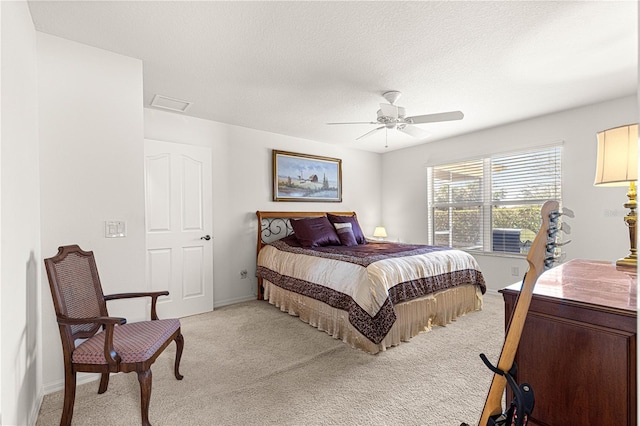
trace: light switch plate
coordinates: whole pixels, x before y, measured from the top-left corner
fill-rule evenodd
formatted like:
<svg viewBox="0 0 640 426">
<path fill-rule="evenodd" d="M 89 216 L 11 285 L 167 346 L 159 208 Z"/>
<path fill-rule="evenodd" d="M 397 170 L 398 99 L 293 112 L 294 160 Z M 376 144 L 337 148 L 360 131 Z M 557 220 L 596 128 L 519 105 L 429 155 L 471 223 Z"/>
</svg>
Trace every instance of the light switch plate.
<svg viewBox="0 0 640 426">
<path fill-rule="evenodd" d="M 121 238 L 126 237 L 126 223 L 123 221 L 105 221 L 105 238 Z"/>
</svg>

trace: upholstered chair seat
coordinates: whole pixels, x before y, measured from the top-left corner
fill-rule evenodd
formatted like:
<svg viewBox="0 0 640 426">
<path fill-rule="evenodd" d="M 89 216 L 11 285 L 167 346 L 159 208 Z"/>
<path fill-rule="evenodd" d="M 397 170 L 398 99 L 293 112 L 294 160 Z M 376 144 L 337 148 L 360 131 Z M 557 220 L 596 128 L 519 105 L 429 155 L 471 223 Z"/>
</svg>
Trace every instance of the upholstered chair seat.
<svg viewBox="0 0 640 426">
<path fill-rule="evenodd" d="M 176 319 L 166 319 L 125 324 L 114 328 L 113 343 L 114 350 L 120 357 L 122 363 L 132 363 L 148 361 L 158 350 L 180 327 L 180 322 Z M 72 358 L 73 363 L 86 364 L 107 364 L 104 352 L 105 331 L 103 331 L 88 339 L 81 344 L 73 351 Z"/>
</svg>

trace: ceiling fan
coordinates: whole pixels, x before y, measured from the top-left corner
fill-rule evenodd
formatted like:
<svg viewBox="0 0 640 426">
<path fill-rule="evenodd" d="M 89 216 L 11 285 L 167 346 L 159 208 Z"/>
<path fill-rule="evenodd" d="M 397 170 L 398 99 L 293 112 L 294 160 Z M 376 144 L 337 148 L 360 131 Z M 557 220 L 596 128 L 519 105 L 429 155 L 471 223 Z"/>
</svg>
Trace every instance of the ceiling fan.
<svg viewBox="0 0 640 426">
<path fill-rule="evenodd" d="M 464 114 L 460 111 L 454 111 L 406 117 L 405 107 L 396 106 L 395 103 L 402 93 L 398 91 L 389 91 L 382 94 L 389 104 L 381 103 L 380 108 L 377 112 L 377 122 L 354 122 L 326 123 L 330 125 L 355 124 L 375 124 L 380 126 L 356 138 L 358 140 L 366 137 L 382 129 L 396 129 L 411 136 L 422 139 L 428 136 L 428 132 L 414 125 L 428 123 L 446 121 L 459 120 L 463 118 Z"/>
</svg>

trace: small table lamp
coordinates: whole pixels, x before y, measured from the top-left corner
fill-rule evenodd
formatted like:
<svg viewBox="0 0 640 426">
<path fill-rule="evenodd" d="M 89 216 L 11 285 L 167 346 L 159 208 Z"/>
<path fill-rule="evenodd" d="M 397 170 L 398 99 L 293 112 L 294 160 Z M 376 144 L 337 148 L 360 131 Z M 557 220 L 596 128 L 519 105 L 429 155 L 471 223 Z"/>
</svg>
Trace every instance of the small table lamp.
<svg viewBox="0 0 640 426">
<path fill-rule="evenodd" d="M 379 239 L 377 240 L 382 240 L 385 238 L 387 238 L 387 234 L 385 228 L 381 226 L 379 226 L 375 228 L 373 235 L 375 237 Z"/>
<path fill-rule="evenodd" d="M 629 190 L 627 194 L 629 201 L 623 205 L 631 211 L 623 218 L 629 230 L 630 240 L 630 255 L 615 262 L 620 266 L 637 266 L 636 231 L 637 214 L 636 209 L 636 186 L 635 182 L 638 178 L 638 124 L 632 124 L 602 131 L 597 134 L 597 169 L 594 185 L 611 186 L 624 186 L 629 185 Z"/>
</svg>

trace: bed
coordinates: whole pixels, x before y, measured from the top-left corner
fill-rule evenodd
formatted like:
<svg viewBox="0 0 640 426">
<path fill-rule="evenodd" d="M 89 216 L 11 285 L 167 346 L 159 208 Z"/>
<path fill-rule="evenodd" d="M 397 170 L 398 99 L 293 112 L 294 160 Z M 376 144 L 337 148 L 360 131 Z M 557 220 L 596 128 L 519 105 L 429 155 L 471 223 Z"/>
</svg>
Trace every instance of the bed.
<svg viewBox="0 0 640 426">
<path fill-rule="evenodd" d="M 475 259 L 466 252 L 442 247 L 372 241 L 366 238 L 359 227 L 355 212 L 272 212 L 258 211 L 257 266 L 258 296 L 286 312 L 348 344 L 352 347 L 374 354 L 409 340 L 421 332 L 429 331 L 433 325 L 444 326 L 460 316 L 482 308 L 482 296 L 486 290 L 484 279 Z M 339 237 L 337 245 L 332 231 Z"/>
</svg>

